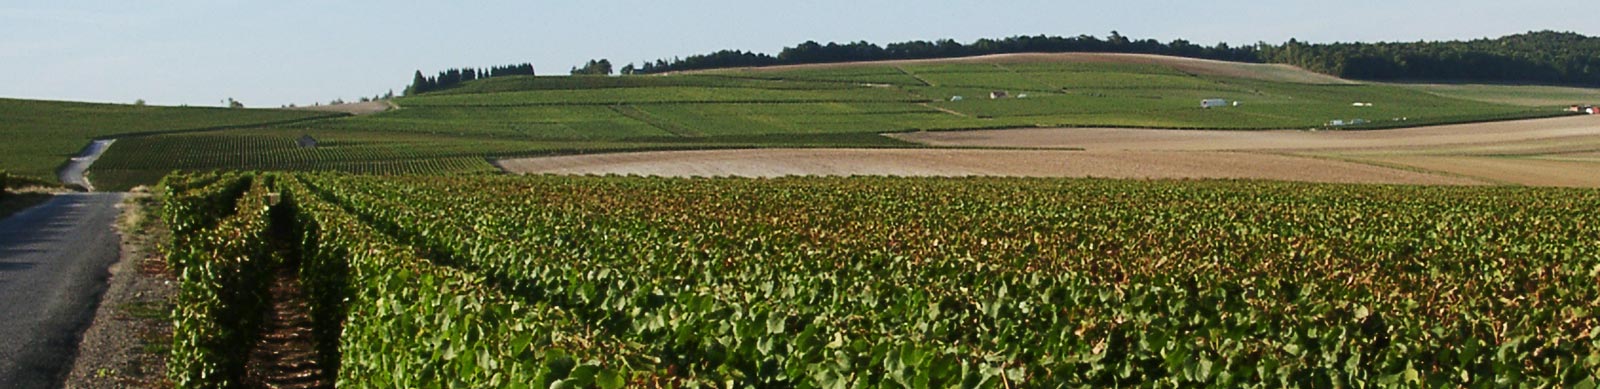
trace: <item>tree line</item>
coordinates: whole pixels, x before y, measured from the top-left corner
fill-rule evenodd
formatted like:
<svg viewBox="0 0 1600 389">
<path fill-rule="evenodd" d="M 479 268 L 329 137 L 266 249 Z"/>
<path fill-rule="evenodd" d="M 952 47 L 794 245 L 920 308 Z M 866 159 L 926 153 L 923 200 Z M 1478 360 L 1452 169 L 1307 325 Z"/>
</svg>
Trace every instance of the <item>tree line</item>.
<svg viewBox="0 0 1600 389">
<path fill-rule="evenodd" d="M 611 75 L 613 72 L 612 64 L 608 59 L 589 60 L 583 67 L 573 67 L 570 72 L 571 75 Z M 628 69 L 624 68 L 626 74 Z"/>
<path fill-rule="evenodd" d="M 1401 80 L 1410 79 L 1600 85 L 1600 38 L 1567 32 L 1540 31 L 1495 38 L 1460 41 L 1392 43 L 1305 43 L 1294 39 L 1282 44 L 1261 43 L 1235 47 L 1224 43 L 1206 46 L 1180 39 L 1165 43 L 1152 39 L 1131 39 L 1115 31 L 1105 38 L 1088 35 L 1070 37 L 1048 36 L 1017 36 L 1000 39 L 982 39 L 966 44 L 951 40 L 898 42 L 882 46 L 864 41 L 843 44 L 808 41 L 782 50 L 776 55 L 732 50 L 624 65 L 622 74 L 645 74 L 719 68 L 886 60 L 948 58 L 982 55 L 1036 52 L 1087 52 L 1153 54 L 1240 62 L 1292 64 L 1313 71 L 1348 78 L 1374 80 Z"/>
<path fill-rule="evenodd" d="M 475 80 L 496 77 L 518 75 L 536 75 L 532 63 L 523 63 L 511 65 L 498 66 L 487 68 L 472 68 L 450 69 L 439 72 L 437 76 L 426 78 L 420 70 L 415 72 L 412 82 L 404 91 L 404 95 L 412 95 L 451 88 L 462 83 Z"/>
<path fill-rule="evenodd" d="M 1281 45 L 1263 45 L 1258 48 L 1257 57 L 1263 62 L 1290 64 L 1318 72 L 1347 78 L 1373 80 L 1445 80 L 1495 82 L 1521 82 L 1600 86 L 1600 38 L 1567 32 L 1540 31 L 1489 39 L 1462 41 L 1395 43 L 1352 43 L 1308 44 L 1293 40 Z"/>
</svg>

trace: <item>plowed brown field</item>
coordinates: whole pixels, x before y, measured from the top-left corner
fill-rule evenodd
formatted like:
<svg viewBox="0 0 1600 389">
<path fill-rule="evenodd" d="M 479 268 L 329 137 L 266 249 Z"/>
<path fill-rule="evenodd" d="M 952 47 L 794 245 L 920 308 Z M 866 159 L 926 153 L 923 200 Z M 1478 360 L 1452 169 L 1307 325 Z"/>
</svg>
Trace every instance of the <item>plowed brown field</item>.
<svg viewBox="0 0 1600 389">
<path fill-rule="evenodd" d="M 734 176 L 767 177 L 793 175 L 1002 176 L 1137 178 L 1142 179 L 1229 178 L 1348 183 L 1455 184 L 1510 184 L 1544 186 L 1600 187 L 1600 117 L 1579 116 L 1562 118 L 1371 131 L 1226 131 L 1087 128 L 991 130 L 891 134 L 895 138 L 934 146 L 965 147 L 961 149 L 762 149 L 674 151 L 583 155 L 502 160 L 499 164 L 510 173 L 625 174 L 672 176 Z"/>
<path fill-rule="evenodd" d="M 980 147 L 1079 148 L 1091 151 L 1148 151 L 1152 150 L 1265 152 L 1327 157 L 1443 174 L 1497 183 L 1543 186 L 1600 187 L 1600 161 L 1594 158 L 1600 151 L 1600 116 L 1572 116 L 1559 118 L 1371 131 L 1204 131 L 1089 128 L 996 130 L 910 133 L 889 135 L 899 139 L 938 146 Z"/>
</svg>

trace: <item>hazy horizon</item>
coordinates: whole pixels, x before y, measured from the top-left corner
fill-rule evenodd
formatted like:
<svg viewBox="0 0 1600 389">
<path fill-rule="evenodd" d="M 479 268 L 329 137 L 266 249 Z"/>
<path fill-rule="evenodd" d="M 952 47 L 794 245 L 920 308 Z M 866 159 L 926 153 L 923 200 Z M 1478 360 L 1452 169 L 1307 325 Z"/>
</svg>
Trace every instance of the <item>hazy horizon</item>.
<svg viewBox="0 0 1600 389">
<path fill-rule="evenodd" d="M 67 1 L 44 4 L 0 5 L 0 70 L 17 76 L 0 88 L 0 97 L 122 103 L 143 99 L 151 104 L 217 106 L 230 96 L 253 108 L 345 100 L 402 90 L 415 70 L 430 74 L 442 69 L 532 62 L 540 75 L 559 75 L 589 59 L 606 58 L 619 67 L 628 63 L 732 49 L 771 53 L 804 41 L 884 43 L 915 40 L 1002 38 L 1015 35 L 1105 36 L 1114 30 L 1135 39 L 1185 39 L 1198 44 L 1280 42 L 1293 38 L 1310 42 L 1465 40 L 1544 30 L 1600 34 L 1600 21 L 1590 12 L 1562 12 L 1573 3 L 1548 1 L 1512 3 L 1471 0 L 1439 5 L 1413 1 L 1355 2 L 1331 6 L 1325 2 L 1289 1 L 1270 5 L 1163 1 L 1142 3 L 1139 7 L 1023 1 L 1002 5 L 974 0 L 910 6 L 878 1 L 848 2 L 835 0 L 777 6 L 718 0 L 685 4 L 633 1 L 543 4 L 502 1 L 474 4 L 347 2 L 333 5 L 299 0 L 266 4 L 237 1 L 188 1 L 160 2 Z"/>
</svg>

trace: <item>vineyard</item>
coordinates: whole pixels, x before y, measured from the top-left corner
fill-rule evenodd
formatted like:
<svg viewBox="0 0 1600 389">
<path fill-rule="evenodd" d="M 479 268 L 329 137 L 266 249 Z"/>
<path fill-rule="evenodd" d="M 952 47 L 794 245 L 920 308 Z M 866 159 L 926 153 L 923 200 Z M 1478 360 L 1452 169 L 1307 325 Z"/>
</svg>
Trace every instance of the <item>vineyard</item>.
<svg viewBox="0 0 1600 389">
<path fill-rule="evenodd" d="M 320 361 L 337 368 L 339 384 L 373 387 L 572 387 L 675 386 L 841 387 L 1282 386 L 1594 386 L 1600 366 L 1600 244 L 1600 194 L 1592 190 L 1328 185 L 1227 181 L 1151 182 L 1106 180 L 831 178 L 751 179 L 677 179 L 622 177 L 380 177 L 333 174 L 201 173 L 166 177 L 165 219 L 174 231 L 171 263 L 183 280 L 170 376 L 181 386 L 238 385 L 271 268 L 294 267 L 308 301 Z"/>
<path fill-rule="evenodd" d="M 924 147 L 878 134 L 923 131 L 1033 127 L 1123 127 L 1199 129 L 1271 129 L 1320 127 L 1332 120 L 1364 120 L 1363 128 L 1401 127 L 1561 115 L 1548 103 L 1581 95 L 1581 91 L 1512 86 L 1494 89 L 1495 93 L 1521 93 L 1516 101 L 1480 101 L 1481 90 L 1453 94 L 1436 87 L 1313 81 L 1335 79 L 1314 76 L 1303 82 L 1264 70 L 1226 75 L 1190 72 L 1177 65 L 1036 60 L 953 61 L 898 65 L 834 64 L 820 68 L 726 69 L 701 73 L 646 76 L 505 76 L 467 82 L 455 87 L 392 100 L 400 109 L 360 116 L 268 123 L 255 128 L 121 137 L 89 174 L 99 188 L 121 190 L 154 182 L 172 171 L 230 170 L 325 171 L 386 174 L 454 174 L 493 171 L 490 159 L 600 152 L 763 147 L 896 148 Z M 130 108 L 125 122 L 158 128 L 169 108 Z M 1199 100 L 1217 97 L 1242 104 L 1222 109 L 1200 109 Z M 292 141 L 309 134 L 329 146 L 298 151 Z M 57 154 L 27 172 L 44 172 L 68 154 Z M 279 111 L 244 110 L 244 116 L 290 115 Z M 988 99 L 994 91 L 1008 92 L 1009 98 Z M 230 110 L 170 111 L 221 114 Z M 59 137 L 78 147 L 86 140 Z"/>
<path fill-rule="evenodd" d="M 335 116 L 325 113 L 300 111 L 179 107 L 152 107 L 125 105 L 5 99 L 0 98 L 0 134 L 0 166 L 6 166 L 14 175 L 55 182 L 56 171 L 67 159 L 75 155 L 93 139 L 125 134 L 225 128 L 300 121 Z"/>
</svg>

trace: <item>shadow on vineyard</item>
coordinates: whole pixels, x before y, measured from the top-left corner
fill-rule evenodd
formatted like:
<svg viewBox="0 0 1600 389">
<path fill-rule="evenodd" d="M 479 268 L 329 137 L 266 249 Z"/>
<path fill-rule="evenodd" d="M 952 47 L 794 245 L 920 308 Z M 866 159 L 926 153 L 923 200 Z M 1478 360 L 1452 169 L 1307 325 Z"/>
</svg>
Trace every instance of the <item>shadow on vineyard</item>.
<svg viewBox="0 0 1600 389">
<path fill-rule="evenodd" d="M 313 312 L 301 278 L 300 233 L 293 202 L 270 190 L 276 177 L 232 174 L 205 176 L 193 181 L 166 180 L 165 218 L 172 227 L 174 252 L 168 257 L 181 281 L 174 344 L 168 375 L 180 386 L 306 388 L 332 387 L 336 368 L 338 319 L 329 320 L 329 311 Z"/>
</svg>

